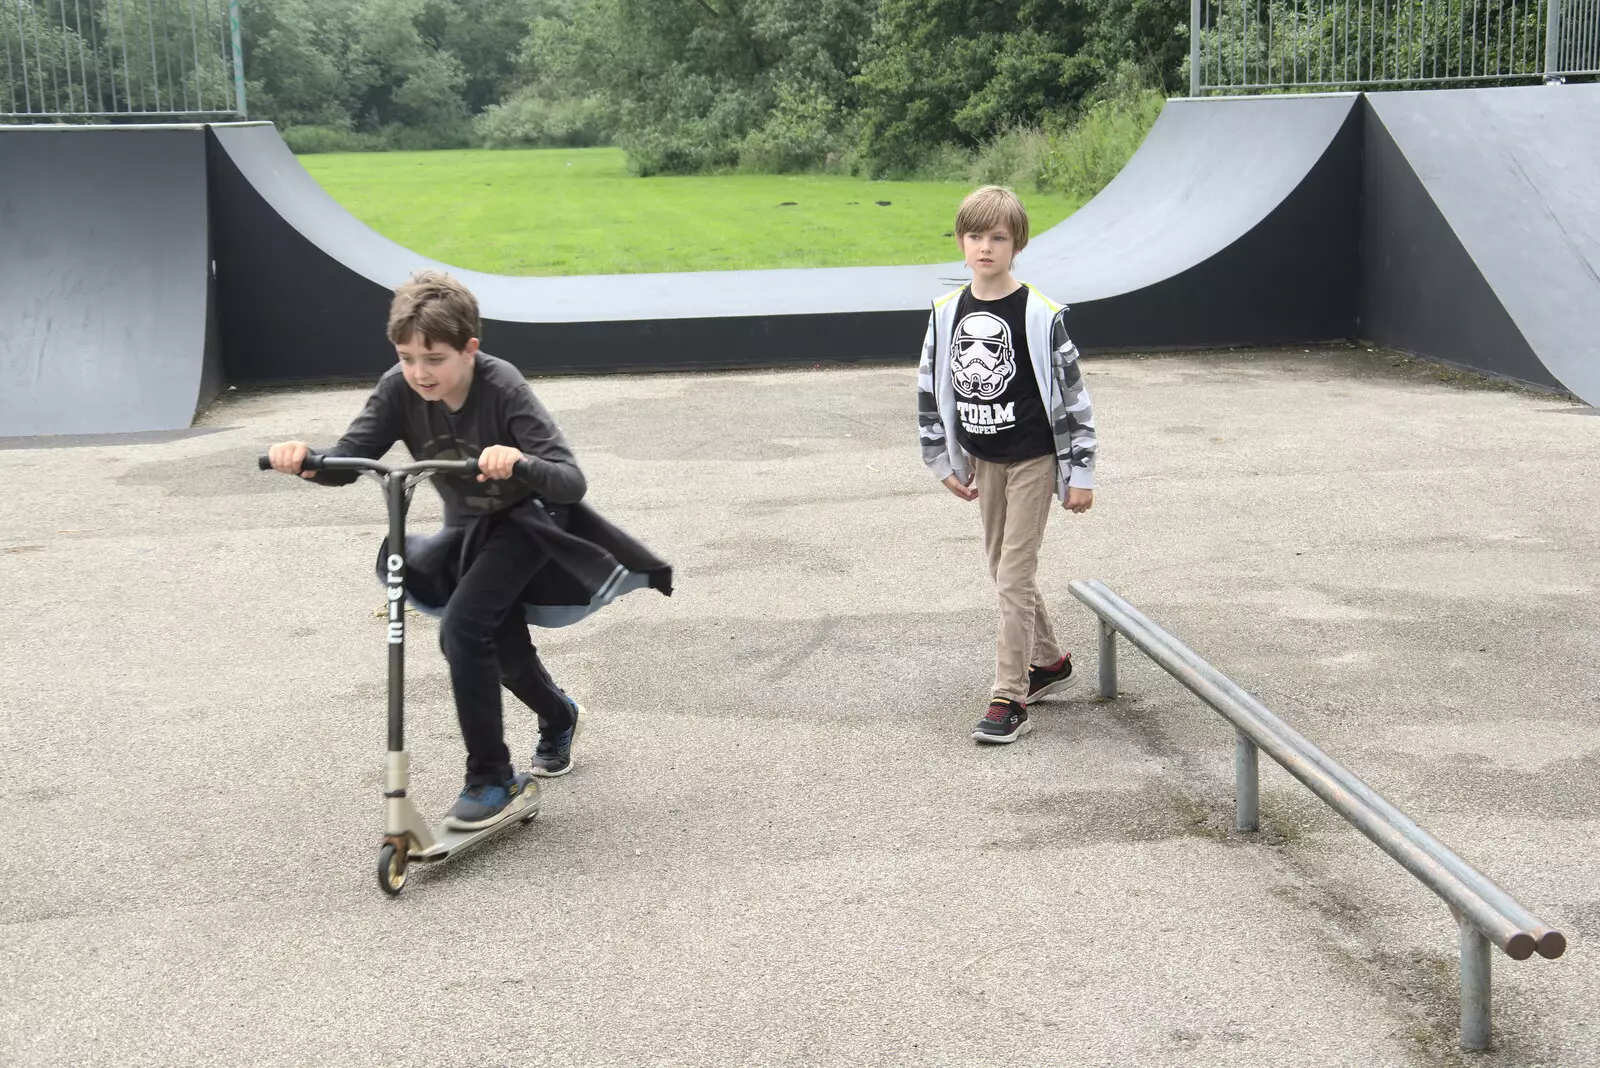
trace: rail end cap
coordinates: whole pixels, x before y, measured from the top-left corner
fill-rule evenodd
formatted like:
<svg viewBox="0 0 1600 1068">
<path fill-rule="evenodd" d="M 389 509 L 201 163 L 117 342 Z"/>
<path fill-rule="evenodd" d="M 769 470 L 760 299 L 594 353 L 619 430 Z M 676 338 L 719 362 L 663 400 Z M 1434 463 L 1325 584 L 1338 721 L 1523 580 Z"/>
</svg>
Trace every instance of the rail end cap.
<svg viewBox="0 0 1600 1068">
<path fill-rule="evenodd" d="M 1546 959 L 1557 959 L 1563 955 L 1567 947 L 1567 939 L 1561 931 L 1548 930 L 1537 941 L 1536 946 L 1538 953 Z"/>
<path fill-rule="evenodd" d="M 1534 954 L 1536 943 L 1532 935 L 1520 930 L 1509 938 L 1504 948 L 1508 956 L 1515 960 L 1525 960 Z"/>
</svg>

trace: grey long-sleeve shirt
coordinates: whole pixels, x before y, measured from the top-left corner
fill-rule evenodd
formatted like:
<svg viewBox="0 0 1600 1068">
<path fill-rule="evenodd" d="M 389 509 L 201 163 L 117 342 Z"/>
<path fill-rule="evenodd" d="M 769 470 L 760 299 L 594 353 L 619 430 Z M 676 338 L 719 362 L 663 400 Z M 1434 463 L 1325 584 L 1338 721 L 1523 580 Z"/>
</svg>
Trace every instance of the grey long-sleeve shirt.
<svg viewBox="0 0 1600 1068">
<path fill-rule="evenodd" d="M 496 443 L 518 449 L 533 462 L 532 477 L 480 482 L 464 476 L 439 476 L 432 480 L 444 503 L 445 526 L 462 526 L 475 516 L 498 511 L 535 495 L 551 504 L 573 504 L 584 498 L 587 482 L 552 415 L 535 396 L 522 374 L 506 361 L 479 352 L 476 358 L 473 382 L 461 410 L 451 413 L 441 401 L 427 401 L 407 385 L 399 363 L 386 372 L 345 434 L 325 455 L 380 458 L 398 441 L 403 441 L 414 459 L 469 459 Z M 359 476 L 354 472 L 320 471 L 316 481 L 331 485 L 347 484 Z"/>
</svg>

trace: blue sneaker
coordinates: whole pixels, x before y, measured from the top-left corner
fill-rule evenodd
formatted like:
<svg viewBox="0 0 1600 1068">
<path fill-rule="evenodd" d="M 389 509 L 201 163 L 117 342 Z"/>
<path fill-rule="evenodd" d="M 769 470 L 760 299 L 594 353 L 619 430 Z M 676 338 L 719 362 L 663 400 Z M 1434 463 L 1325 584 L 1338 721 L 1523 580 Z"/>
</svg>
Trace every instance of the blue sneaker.
<svg viewBox="0 0 1600 1068">
<path fill-rule="evenodd" d="M 507 784 L 473 784 L 466 787 L 444 820 L 444 825 L 450 829 L 464 831 L 478 830 L 492 825 L 504 816 L 512 801 L 521 795 L 527 784 L 527 778 L 519 775 Z"/>
<path fill-rule="evenodd" d="M 571 748 L 581 710 L 581 706 L 569 696 L 564 695 L 572 710 L 572 723 L 562 730 L 555 730 L 541 717 L 539 738 L 528 770 L 532 775 L 546 778 L 563 776 L 572 770 Z"/>
</svg>

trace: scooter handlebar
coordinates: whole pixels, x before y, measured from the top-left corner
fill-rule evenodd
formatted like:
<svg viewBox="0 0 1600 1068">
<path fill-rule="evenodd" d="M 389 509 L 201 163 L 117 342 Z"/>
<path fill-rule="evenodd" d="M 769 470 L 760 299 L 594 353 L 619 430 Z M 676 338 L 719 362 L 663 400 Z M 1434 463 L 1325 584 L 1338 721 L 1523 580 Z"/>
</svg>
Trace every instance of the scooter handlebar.
<svg viewBox="0 0 1600 1068">
<path fill-rule="evenodd" d="M 302 471 L 315 471 L 325 469 L 345 469 L 387 471 L 386 467 L 379 462 L 353 457 L 327 457 L 315 452 L 308 452 L 301 465 Z M 457 473 L 472 477 L 480 473 L 477 458 L 460 461 L 423 461 L 409 466 L 417 470 Z M 533 472 L 532 460 L 524 458 L 516 462 L 513 467 L 513 476 L 525 479 L 530 478 Z M 258 467 L 264 471 L 273 469 L 269 455 L 263 454 L 258 457 Z"/>
</svg>

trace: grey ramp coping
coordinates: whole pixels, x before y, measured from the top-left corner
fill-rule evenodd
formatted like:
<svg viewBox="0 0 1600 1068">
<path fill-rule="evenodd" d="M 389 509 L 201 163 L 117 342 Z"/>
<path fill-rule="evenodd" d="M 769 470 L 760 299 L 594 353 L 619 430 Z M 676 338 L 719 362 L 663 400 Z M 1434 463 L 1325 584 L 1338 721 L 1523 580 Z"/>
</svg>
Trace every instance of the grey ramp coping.
<svg viewBox="0 0 1600 1068">
<path fill-rule="evenodd" d="M 1600 180 L 1600 84 L 1579 84 L 1434 92 L 1425 91 L 1369 94 L 1368 102 L 1533 354 L 1558 384 L 1592 404 L 1600 400 Z M 1448 352 L 1428 353 L 1454 359 Z"/>
<path fill-rule="evenodd" d="M 94 136 L 13 128 L 0 132 L 0 437 L 186 429 L 219 380 L 220 366 L 208 326 L 210 288 L 204 129 L 100 130 Z"/>
</svg>

